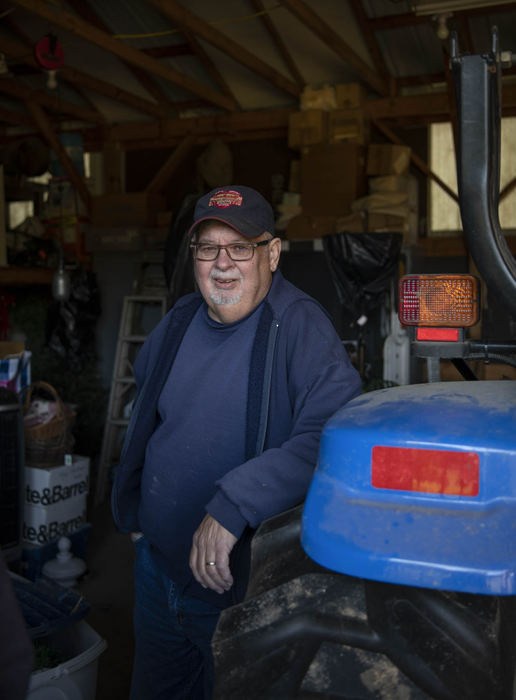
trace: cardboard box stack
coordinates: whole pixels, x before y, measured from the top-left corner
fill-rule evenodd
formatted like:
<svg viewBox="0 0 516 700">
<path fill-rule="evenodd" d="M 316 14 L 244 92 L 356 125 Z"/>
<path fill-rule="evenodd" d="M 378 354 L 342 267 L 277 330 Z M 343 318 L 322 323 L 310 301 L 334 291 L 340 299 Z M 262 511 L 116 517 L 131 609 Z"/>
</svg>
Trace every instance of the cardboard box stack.
<svg viewBox="0 0 516 700">
<path fill-rule="evenodd" d="M 62 536 L 71 536 L 86 525 L 87 505 L 87 497 L 89 489 L 89 481 L 90 461 L 88 457 L 73 455 L 70 464 L 46 468 L 32 467 L 24 467 L 22 544 L 43 547 L 57 540 Z"/>
<path fill-rule="evenodd" d="M 369 193 L 365 196 L 357 199 L 352 206 L 352 215 L 339 219 L 337 226 L 340 231 L 359 232 L 403 232 L 405 244 L 416 244 L 418 235 L 418 183 L 416 178 L 409 173 L 410 157 L 410 148 L 391 144 L 371 144 L 368 149 L 367 160 L 368 187 Z"/>
<path fill-rule="evenodd" d="M 337 232 L 337 218 L 351 214 L 353 202 L 366 193 L 365 156 L 365 145 L 368 140 L 368 131 L 363 114 L 365 91 L 357 82 L 334 86 L 327 85 L 317 89 L 306 87 L 301 96 L 300 111 L 291 115 L 289 125 L 289 146 L 300 151 L 300 158 L 292 162 L 289 183 L 289 190 L 279 208 L 281 213 L 280 226 L 285 226 L 286 236 L 289 240 L 313 239 Z M 298 200 L 292 199 L 294 194 L 298 194 Z"/>
</svg>

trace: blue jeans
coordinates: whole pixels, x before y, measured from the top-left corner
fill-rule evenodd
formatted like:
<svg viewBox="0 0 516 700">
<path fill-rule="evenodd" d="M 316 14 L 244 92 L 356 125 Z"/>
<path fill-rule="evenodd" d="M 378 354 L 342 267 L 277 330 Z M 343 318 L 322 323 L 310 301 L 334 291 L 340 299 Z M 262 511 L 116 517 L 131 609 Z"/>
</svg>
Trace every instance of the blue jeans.
<svg viewBox="0 0 516 700">
<path fill-rule="evenodd" d="M 135 542 L 136 555 L 134 567 L 135 591 L 134 623 L 135 653 L 131 689 L 131 700 L 208 700 L 212 696 L 213 676 L 213 662 L 210 643 L 221 611 L 208 603 L 179 595 L 175 583 L 155 567 L 146 538 L 142 537 Z"/>
</svg>

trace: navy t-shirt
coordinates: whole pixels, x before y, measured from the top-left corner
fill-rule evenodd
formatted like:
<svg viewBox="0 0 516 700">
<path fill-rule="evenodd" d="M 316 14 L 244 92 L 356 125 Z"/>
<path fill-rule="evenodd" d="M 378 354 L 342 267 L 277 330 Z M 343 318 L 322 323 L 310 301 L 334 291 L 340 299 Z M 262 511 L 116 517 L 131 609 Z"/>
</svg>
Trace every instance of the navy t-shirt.
<svg viewBox="0 0 516 700">
<path fill-rule="evenodd" d="M 245 462 L 246 413 L 249 367 L 252 347 L 262 305 L 242 320 L 229 324 L 220 324 L 209 317 L 204 303 L 197 312 L 184 337 L 158 402 L 159 424 L 147 445 L 141 485 L 140 522 L 144 533 L 153 548 L 158 565 L 171 578 L 194 596 L 202 590 L 193 578 L 188 564 L 193 535 L 206 514 L 205 506 L 216 492 L 215 482 L 230 470 Z"/>
</svg>

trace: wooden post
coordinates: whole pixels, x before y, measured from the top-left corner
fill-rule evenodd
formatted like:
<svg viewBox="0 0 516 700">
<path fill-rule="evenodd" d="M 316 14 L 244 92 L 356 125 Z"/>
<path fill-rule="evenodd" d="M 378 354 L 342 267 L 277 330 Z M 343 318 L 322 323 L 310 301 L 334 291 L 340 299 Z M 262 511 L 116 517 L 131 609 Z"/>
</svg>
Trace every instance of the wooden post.
<svg viewBox="0 0 516 700">
<path fill-rule="evenodd" d="M 88 189 L 84 181 L 77 171 L 72 161 L 53 129 L 48 118 L 40 106 L 32 102 L 26 101 L 26 106 L 34 121 L 49 145 L 55 152 L 67 175 L 75 189 L 76 189 L 84 204 L 88 213 L 90 212 L 91 202 L 91 197 Z"/>
<path fill-rule="evenodd" d="M 196 141 L 194 134 L 189 134 L 181 141 L 154 177 L 146 188 L 146 193 L 160 193 L 168 183 L 173 173 L 177 170 L 184 160 L 190 153 Z"/>
</svg>

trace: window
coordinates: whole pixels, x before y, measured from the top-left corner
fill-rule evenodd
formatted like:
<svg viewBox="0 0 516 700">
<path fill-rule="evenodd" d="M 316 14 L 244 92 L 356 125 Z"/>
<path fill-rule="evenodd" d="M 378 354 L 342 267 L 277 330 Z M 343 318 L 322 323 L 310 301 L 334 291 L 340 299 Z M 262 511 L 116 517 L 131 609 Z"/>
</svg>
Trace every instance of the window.
<svg viewBox="0 0 516 700">
<path fill-rule="evenodd" d="M 455 192 L 457 192 L 456 166 L 452 130 L 450 122 L 430 125 L 430 168 L 438 176 Z M 428 216 L 429 223 L 428 230 L 429 235 L 444 235 L 462 230 L 459 206 L 437 183 L 431 180 L 430 185 Z M 501 162 L 500 183 L 501 190 L 516 177 L 516 118 L 503 118 L 501 129 Z M 500 223 L 503 230 L 507 232 L 516 232 L 516 190 L 512 190 L 500 203 L 499 212 Z"/>
</svg>

